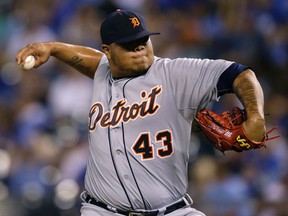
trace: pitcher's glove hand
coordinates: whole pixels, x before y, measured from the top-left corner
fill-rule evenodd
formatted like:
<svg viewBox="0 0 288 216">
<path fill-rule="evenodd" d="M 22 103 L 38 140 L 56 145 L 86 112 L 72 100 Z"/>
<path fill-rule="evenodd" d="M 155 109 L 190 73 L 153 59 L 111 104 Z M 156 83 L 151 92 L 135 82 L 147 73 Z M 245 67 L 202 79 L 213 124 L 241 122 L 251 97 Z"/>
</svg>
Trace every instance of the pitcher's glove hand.
<svg viewBox="0 0 288 216">
<path fill-rule="evenodd" d="M 262 142 L 256 142 L 248 138 L 245 133 L 243 129 L 242 123 L 246 120 L 246 113 L 238 107 L 234 107 L 231 113 L 227 111 L 224 112 L 220 115 L 210 110 L 206 109 L 199 111 L 195 119 L 200 127 L 203 133 L 214 143 L 215 147 L 223 153 L 226 151 L 231 150 L 238 152 L 265 147 L 265 142 L 272 139 L 279 137 L 279 135 L 268 139 L 268 134 L 273 131 L 276 127 L 272 128 L 269 132 L 267 132 Z"/>
</svg>

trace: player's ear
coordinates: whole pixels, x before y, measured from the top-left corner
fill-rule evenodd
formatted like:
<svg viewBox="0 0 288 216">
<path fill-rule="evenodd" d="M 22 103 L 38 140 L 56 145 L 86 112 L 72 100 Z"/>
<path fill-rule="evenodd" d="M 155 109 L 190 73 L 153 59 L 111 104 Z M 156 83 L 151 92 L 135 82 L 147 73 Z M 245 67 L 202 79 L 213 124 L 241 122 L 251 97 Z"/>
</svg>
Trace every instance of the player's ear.
<svg viewBox="0 0 288 216">
<path fill-rule="evenodd" d="M 111 57 L 110 52 L 110 46 L 105 44 L 102 44 L 102 51 L 104 52 L 108 59 L 112 58 Z"/>
</svg>

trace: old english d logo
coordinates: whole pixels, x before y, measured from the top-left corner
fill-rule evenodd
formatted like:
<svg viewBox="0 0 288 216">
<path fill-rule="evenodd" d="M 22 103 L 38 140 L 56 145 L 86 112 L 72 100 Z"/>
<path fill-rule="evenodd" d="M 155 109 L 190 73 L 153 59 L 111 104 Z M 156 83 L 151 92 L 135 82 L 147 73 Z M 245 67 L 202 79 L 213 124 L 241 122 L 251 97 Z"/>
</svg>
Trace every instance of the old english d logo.
<svg viewBox="0 0 288 216">
<path fill-rule="evenodd" d="M 133 26 L 135 29 L 135 27 L 140 25 L 140 20 L 139 22 L 138 18 L 134 17 L 135 18 L 128 18 L 130 19 Z"/>
</svg>

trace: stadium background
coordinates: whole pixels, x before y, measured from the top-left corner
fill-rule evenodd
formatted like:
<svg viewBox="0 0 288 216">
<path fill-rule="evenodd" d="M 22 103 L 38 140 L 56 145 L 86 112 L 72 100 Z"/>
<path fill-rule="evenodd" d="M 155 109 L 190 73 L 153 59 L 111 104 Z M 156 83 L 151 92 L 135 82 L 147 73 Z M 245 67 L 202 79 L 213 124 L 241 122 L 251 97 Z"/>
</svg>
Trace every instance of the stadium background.
<svg viewBox="0 0 288 216">
<path fill-rule="evenodd" d="M 191 149 L 191 161 L 189 171 L 190 193 L 194 201 L 194 205 L 209 216 L 288 216 L 288 194 L 288 73 L 288 1 L 282 0 L 120 0 L 1 0 L 0 5 L 0 191 L 0 216 L 7 216 L 73 216 L 79 215 L 79 194 L 83 188 L 82 184 L 86 165 L 87 149 L 86 125 L 92 86 L 92 81 L 84 77 L 63 64 L 52 59 L 44 66 L 36 70 L 21 72 L 15 63 L 15 56 L 18 50 L 28 43 L 40 41 L 59 41 L 90 46 L 100 50 L 99 25 L 106 14 L 118 8 L 125 8 L 141 12 L 147 19 L 151 30 L 160 31 L 161 35 L 152 38 L 156 55 L 166 57 L 222 58 L 251 66 L 257 74 L 265 93 L 267 120 L 268 129 L 277 124 L 282 137 L 268 143 L 268 148 L 239 154 L 230 152 L 224 156 L 214 150 L 213 146 L 202 136 L 198 134 L 192 137 L 194 144 Z M 221 103 L 210 105 L 216 111 L 223 111 L 239 103 L 232 94 L 221 98 Z"/>
</svg>

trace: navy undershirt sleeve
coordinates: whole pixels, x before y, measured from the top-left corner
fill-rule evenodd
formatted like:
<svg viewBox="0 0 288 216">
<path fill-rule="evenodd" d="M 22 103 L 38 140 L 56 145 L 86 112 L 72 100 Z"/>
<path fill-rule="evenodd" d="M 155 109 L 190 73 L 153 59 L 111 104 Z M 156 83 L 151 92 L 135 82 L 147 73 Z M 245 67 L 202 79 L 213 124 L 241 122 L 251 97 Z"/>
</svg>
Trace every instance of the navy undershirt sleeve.
<svg viewBox="0 0 288 216">
<path fill-rule="evenodd" d="M 233 83 L 235 79 L 239 74 L 245 70 L 251 68 L 237 63 L 232 63 L 221 75 L 217 84 L 217 88 L 218 96 L 221 96 L 227 93 L 232 93 L 233 91 Z"/>
</svg>

